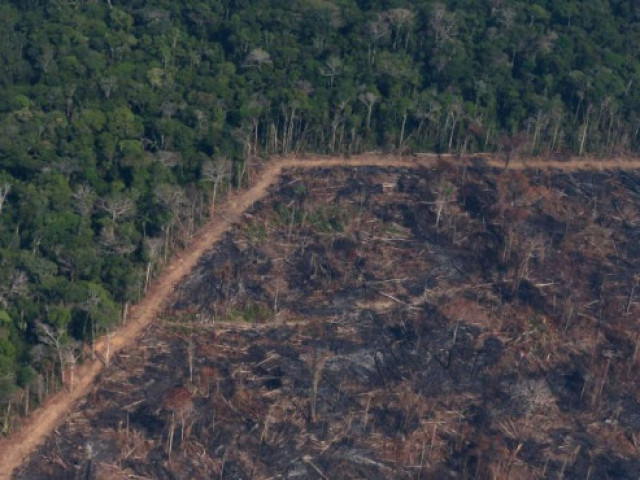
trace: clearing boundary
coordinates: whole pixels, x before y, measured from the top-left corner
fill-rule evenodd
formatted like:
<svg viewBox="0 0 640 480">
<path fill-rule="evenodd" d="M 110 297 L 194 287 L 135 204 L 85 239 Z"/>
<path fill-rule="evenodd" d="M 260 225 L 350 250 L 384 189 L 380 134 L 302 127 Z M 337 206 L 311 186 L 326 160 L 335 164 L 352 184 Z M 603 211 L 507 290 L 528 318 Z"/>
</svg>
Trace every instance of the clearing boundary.
<svg viewBox="0 0 640 480">
<path fill-rule="evenodd" d="M 239 221 L 246 210 L 268 193 L 268 189 L 280 176 L 285 169 L 296 168 L 316 168 L 373 166 L 386 167 L 406 167 L 433 166 L 440 160 L 470 165 L 472 161 L 467 158 L 461 160 L 455 155 L 420 154 L 414 157 L 403 157 L 371 153 L 348 158 L 315 156 L 274 158 L 259 172 L 260 178 L 248 189 L 233 193 L 216 209 L 217 215 L 203 227 L 184 251 L 175 255 L 141 301 L 131 308 L 128 322 L 113 333 L 110 342 L 111 356 L 135 343 L 145 329 L 160 312 L 175 286 L 191 271 L 203 254 L 213 246 L 233 224 Z M 25 419 L 21 429 L 0 441 L 0 479 L 9 479 L 16 468 L 43 443 L 47 436 L 64 421 L 65 416 L 74 406 L 76 402 L 90 392 L 95 380 L 104 367 L 100 360 L 93 360 L 76 367 L 76 381 L 74 389 L 70 392 L 63 390 L 51 396 L 44 404 Z M 640 169 L 640 159 L 622 157 L 605 160 L 589 158 L 571 159 L 567 161 L 554 161 L 537 158 L 510 160 L 509 169 L 554 169 L 566 171 L 620 169 Z M 504 160 L 496 156 L 477 154 L 469 158 L 483 158 L 485 164 L 491 167 L 504 168 Z M 101 338 L 96 344 L 96 353 L 103 358 L 106 350 L 106 338 Z"/>
</svg>

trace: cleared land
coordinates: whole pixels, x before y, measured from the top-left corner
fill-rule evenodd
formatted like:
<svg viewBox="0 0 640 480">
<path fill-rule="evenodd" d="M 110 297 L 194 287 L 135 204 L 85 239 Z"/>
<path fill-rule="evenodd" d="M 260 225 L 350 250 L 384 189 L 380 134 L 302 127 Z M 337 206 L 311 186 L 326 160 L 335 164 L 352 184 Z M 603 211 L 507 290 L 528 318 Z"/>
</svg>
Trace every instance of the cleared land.
<svg viewBox="0 0 640 480">
<path fill-rule="evenodd" d="M 244 235 L 238 239 L 225 238 L 219 249 L 230 243 L 235 246 L 228 251 L 218 252 L 218 262 L 229 262 L 213 278 L 197 274 L 186 281 L 189 286 L 180 289 L 181 292 L 199 292 L 197 300 L 190 303 L 183 298 L 174 299 L 168 323 L 157 324 L 142 339 L 142 346 L 121 356 L 104 376 L 103 382 L 93 389 L 93 381 L 103 368 L 99 362 L 87 364 L 79 374 L 79 383 L 71 394 L 61 393 L 39 411 L 19 435 L 0 445 L 2 473 L 7 476 L 20 460 L 37 446 L 50 431 L 61 423 L 63 416 L 80 397 L 93 390 L 92 397 L 82 400 L 82 406 L 59 431 L 66 439 L 61 443 L 69 447 L 61 450 L 60 438 L 53 436 L 31 463 L 22 469 L 22 476 L 37 478 L 39 470 L 41 475 L 68 477 L 87 467 L 117 469 L 106 476 L 113 476 L 118 468 L 124 472 L 132 468 L 122 464 L 122 458 L 128 458 L 123 449 L 101 448 L 100 438 L 89 439 L 93 435 L 100 435 L 98 431 L 105 405 L 100 403 L 99 392 L 103 391 L 113 374 L 118 384 L 132 384 L 131 393 L 136 408 L 146 401 L 147 418 L 151 426 L 154 419 L 160 432 L 149 431 L 149 450 L 168 460 L 166 443 L 172 428 L 183 440 L 175 440 L 171 462 L 166 462 L 164 475 L 171 475 L 171 471 L 184 472 L 186 467 L 177 459 L 192 454 L 189 442 L 199 443 L 200 435 L 193 431 L 204 420 L 197 414 L 199 406 L 205 409 L 218 408 L 218 412 L 225 419 L 220 427 L 224 431 L 224 421 L 228 421 L 230 432 L 238 426 L 233 424 L 234 414 L 238 419 L 255 424 L 250 429 L 266 429 L 266 435 L 274 424 L 287 420 L 287 409 L 281 409 L 281 413 L 259 411 L 252 416 L 237 406 L 235 377 L 231 376 L 234 361 L 251 371 L 254 365 L 269 359 L 266 353 L 259 360 L 234 359 L 232 353 L 244 351 L 269 332 L 275 337 L 273 345 L 267 344 L 264 348 L 275 348 L 289 343 L 286 335 L 280 339 L 280 332 L 289 328 L 297 329 L 301 346 L 321 342 L 309 351 L 299 351 L 298 358 L 306 366 L 288 374 L 303 385 L 298 387 L 307 393 L 300 397 L 307 409 L 307 414 L 300 413 L 305 428 L 303 435 L 310 435 L 312 426 L 318 422 L 318 414 L 337 416 L 335 421 L 342 419 L 345 427 L 353 425 L 353 417 L 349 424 L 350 412 L 337 410 L 334 415 L 323 399 L 328 394 L 321 393 L 327 382 L 322 380 L 331 368 L 330 358 L 323 358 L 332 341 L 323 338 L 323 328 L 333 325 L 342 335 L 350 335 L 344 341 L 361 342 L 360 347 L 370 350 L 367 365 L 377 370 L 386 361 L 384 352 L 379 354 L 379 341 L 404 346 L 402 330 L 399 339 L 390 334 L 395 324 L 422 329 L 429 318 L 440 316 L 443 323 L 441 335 L 448 338 L 449 346 L 444 348 L 444 356 L 440 361 L 431 349 L 420 342 L 419 348 L 429 365 L 444 362 L 449 372 L 452 352 L 466 341 L 467 331 L 476 321 L 456 312 L 460 309 L 478 309 L 478 312 L 490 312 L 487 324 L 474 327 L 481 330 L 471 335 L 474 343 L 494 337 L 500 351 L 497 362 L 501 369 L 514 375 L 520 375 L 522 365 L 532 361 L 540 363 L 530 389 L 537 391 L 540 378 L 547 382 L 550 367 L 545 363 L 556 359 L 562 349 L 575 349 L 583 355 L 588 345 L 592 364 L 583 371 L 579 368 L 576 383 L 582 385 L 581 400 L 588 393 L 591 409 L 586 410 L 601 413 L 602 398 L 606 398 L 611 388 L 630 388 L 625 382 L 618 383 L 619 365 L 625 366 L 626 375 L 632 376 L 636 371 L 635 330 L 637 327 L 636 305 L 634 301 L 633 256 L 631 250 L 620 252 L 620 243 L 633 245 L 633 229 L 638 216 L 634 173 L 610 172 L 594 173 L 602 168 L 638 166 L 627 160 L 616 163 L 557 163 L 552 166 L 568 170 L 590 168 L 593 172 L 569 174 L 569 186 L 543 184 L 563 175 L 539 173 L 520 175 L 513 172 L 500 175 L 497 170 L 458 168 L 443 164 L 421 176 L 412 170 L 397 170 L 416 166 L 416 159 L 394 159 L 385 157 L 363 157 L 351 160 L 325 158 L 287 159 L 269 164 L 261 173 L 257 186 L 231 199 L 220 212 L 220 215 L 181 258 L 176 259 L 166 276 L 136 309 L 129 324 L 112 339 L 113 352 L 121 350 L 126 345 L 130 345 L 161 311 L 164 300 L 172 293 L 174 287 L 193 267 L 206 250 L 218 241 L 233 223 L 238 222 L 246 209 L 264 196 L 283 168 L 350 165 L 394 166 L 394 171 L 356 172 L 352 183 L 370 185 L 370 191 L 355 188 L 356 199 L 348 196 L 331 198 L 331 189 L 337 191 L 344 187 L 344 178 L 332 178 L 329 171 L 321 171 L 331 184 L 325 199 L 314 190 L 313 184 L 306 185 L 307 180 L 301 172 L 285 179 L 270 201 L 276 202 L 279 194 L 301 184 L 308 195 L 301 200 L 302 188 L 296 193 L 288 193 L 288 203 L 278 229 L 265 219 L 275 212 L 281 216 L 274 204 L 261 204 L 250 212 L 254 218 L 262 218 L 262 221 L 244 223 L 233 235 Z M 375 436 L 365 428 L 373 428 L 376 433 L 380 420 L 369 414 L 388 404 L 393 409 L 393 396 L 400 394 L 386 384 L 384 373 L 378 373 L 382 381 L 361 373 L 359 378 L 353 372 L 337 372 L 362 383 L 359 392 L 363 393 L 367 406 L 359 398 L 353 405 L 365 429 L 342 435 L 333 432 L 341 441 L 351 436 L 371 438 L 373 450 L 361 451 L 363 465 L 368 465 L 367 474 L 379 471 L 381 475 L 413 473 L 416 477 L 420 471 L 425 475 L 448 458 L 437 445 L 449 445 L 438 436 L 453 426 L 446 427 L 446 421 L 437 420 L 428 423 L 432 427 L 430 444 L 427 438 L 422 438 L 422 446 L 416 447 L 421 442 L 403 446 L 405 452 L 412 452 L 409 459 L 398 458 L 394 460 L 389 455 L 388 448 L 398 452 L 398 438 L 405 439 L 412 431 L 403 433 L 402 426 L 407 413 L 398 417 L 400 423 L 379 438 L 385 451 L 378 451 Z M 245 452 L 236 452 L 239 457 L 234 459 L 227 450 L 210 452 L 206 447 L 203 454 L 211 459 L 205 470 L 192 470 L 194 475 L 223 474 L 232 475 L 233 469 L 241 476 L 250 476 L 253 469 L 256 478 L 267 474 L 269 466 L 263 463 L 263 448 L 269 443 L 259 433 L 259 442 L 252 447 L 250 441 Z M 406 283 L 434 268 L 422 256 L 442 257 L 442 262 L 456 264 L 462 252 L 481 251 L 476 257 L 477 264 L 460 264 L 454 271 L 463 270 L 465 277 L 447 277 L 445 274 L 435 286 L 412 286 Z M 493 429 L 482 434 L 497 452 L 494 461 L 473 468 L 507 468 L 508 472 L 516 472 L 514 464 L 522 463 L 519 457 L 525 446 L 512 434 L 509 437 L 516 441 L 514 448 L 495 439 L 493 433 L 499 433 L 501 439 L 506 434 L 491 423 Z M 169 351 L 178 354 L 168 356 L 182 362 L 180 369 L 170 361 L 166 366 L 171 372 L 156 372 L 168 384 L 155 393 L 141 389 L 135 378 L 126 376 L 137 368 L 154 365 L 161 370 L 166 362 L 158 364 L 162 355 L 162 345 L 169 345 Z M 538 329 L 525 328 L 521 324 L 524 313 L 532 315 L 535 321 L 557 327 L 558 331 L 552 330 L 552 339 L 546 338 L 547 356 L 541 356 L 537 349 L 527 348 L 527 343 Z M 330 468 L 346 468 L 317 464 L 320 460 L 315 449 L 300 451 L 291 449 L 291 456 L 296 453 L 311 476 L 331 475 Z M 235 249 L 243 253 L 248 249 L 254 252 L 252 258 L 270 258 L 271 266 L 264 274 L 251 273 L 250 266 L 234 264 L 238 259 Z M 568 457 L 549 458 L 544 466 L 524 466 L 537 474 L 563 469 L 569 471 L 577 460 L 569 461 Z M 407 395 L 421 395 L 414 382 L 415 372 L 428 369 L 427 363 L 414 366 L 407 380 L 401 370 L 390 376 L 401 383 Z M 408 222 L 404 211 L 385 214 L 370 209 L 376 203 L 381 211 L 404 203 L 412 209 L 417 208 L 414 223 L 424 230 L 420 237 Z M 190 413 L 182 417 L 181 409 L 153 404 L 153 401 L 162 402 L 168 400 L 161 398 L 168 387 L 179 399 L 182 394 Z M 437 405 L 422 401 L 418 396 L 413 403 L 419 404 L 418 427 L 426 421 L 424 415 L 439 415 Z M 342 248 L 347 262 L 335 271 L 327 252 L 333 252 L 336 241 L 348 244 Z M 112 413 L 119 411 L 124 422 L 135 412 L 126 398 L 115 399 Z M 264 275 L 264 284 L 257 289 L 263 293 L 248 302 L 242 297 L 255 292 L 247 286 L 257 282 L 251 278 L 244 278 L 243 275 Z M 620 337 L 632 346 L 625 345 L 624 355 L 616 351 L 602 350 L 604 341 L 611 343 L 611 331 L 619 331 L 612 344 L 617 348 L 617 339 Z M 283 395 L 289 398 L 291 392 L 274 381 L 274 388 L 268 388 L 275 409 L 280 408 L 276 400 Z M 416 183 L 425 185 L 413 192 L 398 181 L 398 175 L 417 176 Z M 465 404 L 447 403 L 448 412 L 463 422 Z M 616 405 L 631 405 L 627 417 L 634 421 L 634 398 L 632 389 Z M 298 205 L 300 200 L 315 212 L 316 197 L 328 210 L 317 213 L 311 228 L 311 213 L 306 214 L 304 205 Z M 554 363 L 558 375 L 571 375 L 572 357 L 563 357 L 566 365 Z M 596 287 L 585 287 L 592 280 L 583 280 L 594 272 L 601 272 L 604 279 L 599 283 L 595 280 L 600 296 L 593 296 Z M 348 315 L 354 312 L 370 311 L 372 315 L 382 315 L 382 320 L 362 320 Z M 373 279 L 366 279 L 366 269 L 351 265 L 348 262 L 356 261 L 354 255 L 374 269 L 369 273 Z M 243 387 L 249 403 L 263 399 L 260 392 Z M 205 389 L 202 378 L 208 375 L 215 380 L 216 393 L 211 395 L 211 384 Z M 195 373 L 192 370 L 185 379 L 185 365 L 193 351 Z M 562 245 L 567 245 L 562 257 L 555 256 L 553 238 Z M 126 435 L 144 435 L 144 425 L 126 429 Z M 477 383 L 492 382 L 494 387 L 496 378 L 482 378 L 477 371 L 471 370 Z M 74 431 L 74 418 L 96 418 Z M 612 452 L 626 453 L 613 445 L 607 448 L 601 446 L 603 459 Z M 318 252 L 305 246 L 305 236 L 316 238 L 312 243 L 319 243 Z M 292 261 L 302 269 L 296 276 L 286 272 L 286 268 Z M 605 427 L 613 417 L 586 418 Z M 323 298 L 314 298 L 314 293 L 298 298 L 309 287 L 326 296 Z M 367 242 L 372 245 L 380 243 L 373 251 L 356 253 Z M 547 270 L 553 267 L 566 272 L 535 271 L 541 261 Z M 535 220 L 533 228 L 530 224 L 538 209 L 543 208 L 544 218 Z M 601 467 L 598 458 L 584 464 L 593 470 Z M 628 436 L 627 449 L 636 448 L 637 438 Z M 379 231 L 368 232 L 368 227 L 393 229 L 381 236 Z M 504 326 L 515 329 L 516 337 L 505 337 Z M 198 350 L 198 340 L 206 345 L 219 347 L 212 350 Z M 549 163 L 528 162 L 528 167 L 545 168 Z M 33 462 L 40 463 L 44 453 L 52 463 L 43 462 L 41 471 Z M 313 308 L 335 308 L 330 316 Z M 604 322 L 605 306 L 610 309 L 611 322 Z M 231 390 L 221 393 L 224 382 L 232 381 Z M 527 426 L 538 421 L 530 414 L 525 416 Z M 204 256 L 197 270 L 213 258 L 211 255 Z M 434 167 L 436 159 L 423 159 L 420 162 Z M 90 440 L 95 457 L 88 454 L 86 440 Z M 330 447 L 335 444 L 326 438 L 316 441 Z M 219 292 L 213 292 L 211 286 L 226 282 Z M 446 387 L 438 377 L 429 377 L 433 383 Z M 58 445 L 59 453 L 52 456 L 51 443 Z M 252 322 L 251 325 L 237 324 L 240 317 Z M 162 472 L 137 473 L 138 475 L 160 476 Z M 583 259 L 577 260 L 568 254 L 575 250 Z M 424 333 L 416 337 L 422 342 L 431 336 Z M 540 448 L 554 448 L 554 444 L 542 442 Z M 452 295 L 443 305 L 439 295 Z M 215 328 L 207 324 L 207 319 L 216 318 Z M 574 334 L 586 335 L 589 337 L 578 342 Z M 308 412 L 310 398 L 313 398 L 313 415 Z M 275 251 L 256 253 L 270 245 Z M 462 398 L 479 394 L 461 391 Z M 72 436 L 73 431 L 85 437 L 83 441 Z M 242 247 L 249 237 L 256 244 Z M 531 298 L 541 297 L 534 309 Z M 460 306 L 455 303 L 464 300 L 472 305 Z M 565 232 L 558 231 L 562 229 L 549 219 L 564 225 Z M 160 382 L 158 378 L 145 377 L 146 381 Z M 500 160 L 488 161 L 489 165 L 500 165 Z M 555 402 L 558 395 L 551 389 L 551 398 Z M 599 308 L 599 316 L 594 316 L 594 304 Z M 512 395 L 507 392 L 508 404 L 513 403 Z M 200 286 L 193 278 L 205 278 Z M 467 290 L 471 289 L 480 297 L 474 298 Z M 396 400 L 402 407 L 409 400 Z M 338 387 L 339 396 L 349 396 Z M 449 402 L 453 402 L 454 393 L 448 393 Z M 348 208 L 349 204 L 361 205 L 356 209 Z M 583 322 L 590 320 L 592 324 L 588 329 Z M 249 234 L 240 232 L 243 228 L 250 228 Z M 593 256 L 600 263 L 588 263 Z M 355 272 L 361 276 L 354 279 L 349 276 Z M 117 422 L 109 427 L 113 430 L 119 428 Z M 321 229 L 305 233 L 305 228 Z M 596 450 L 589 448 L 589 455 L 595 455 Z M 463 470 L 471 472 L 472 466 L 465 466 Z M 623 434 L 624 428 L 618 427 L 618 435 Z M 479 189 L 470 193 L 463 193 L 471 188 Z M 196 364 L 207 359 L 211 364 Z M 383 265 L 375 263 L 388 257 Z M 577 444 L 583 452 L 587 450 L 582 444 Z M 227 351 L 229 358 L 218 356 Z M 514 423 L 511 416 L 503 421 Z M 212 368 L 201 373 L 198 368 Z M 521 169 L 522 163 L 510 166 Z M 518 193 L 518 187 L 529 193 Z M 531 289 L 531 293 L 521 293 L 522 290 Z M 340 229 L 336 229 L 336 221 L 340 221 Z M 328 271 L 330 285 L 325 282 Z M 436 229 L 429 238 L 429 229 Z M 282 473 L 283 470 L 272 470 L 272 473 Z M 282 468 L 282 463 L 271 468 Z M 354 238 L 354 232 L 363 232 Z M 507 321 L 512 314 L 514 322 Z M 503 457 L 511 451 L 512 457 Z M 353 458 L 353 451 L 346 456 Z M 392 268 L 386 277 L 386 269 Z M 356 292 L 349 298 L 348 292 Z M 257 215 L 260 208 L 266 209 Z M 619 309 L 617 320 L 614 314 Z M 568 234 L 575 233 L 575 239 Z M 551 227 L 543 222 L 551 222 Z"/>
<path fill-rule="evenodd" d="M 460 168 L 444 162 L 427 168 L 387 167 L 287 170 L 267 198 L 258 202 L 198 262 L 194 270 L 177 287 L 163 313 L 135 347 L 120 355 L 60 428 L 17 474 L 18 478 L 128 477 L 170 478 L 634 478 L 638 470 L 640 411 L 637 383 L 638 365 L 637 242 L 640 226 L 640 173 L 633 171 L 506 171 L 483 167 Z"/>
</svg>

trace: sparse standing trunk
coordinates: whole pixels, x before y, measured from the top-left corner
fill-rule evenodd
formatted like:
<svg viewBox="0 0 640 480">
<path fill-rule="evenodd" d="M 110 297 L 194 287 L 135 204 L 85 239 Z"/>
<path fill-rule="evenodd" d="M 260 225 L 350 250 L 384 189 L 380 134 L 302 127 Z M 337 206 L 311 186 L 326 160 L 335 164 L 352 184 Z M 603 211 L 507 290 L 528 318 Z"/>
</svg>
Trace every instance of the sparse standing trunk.
<svg viewBox="0 0 640 480">
<path fill-rule="evenodd" d="M 364 414 L 363 427 L 363 432 L 366 432 L 366 430 L 368 422 L 368 413 L 372 397 L 370 396 L 369 396 L 365 410 Z"/>
<path fill-rule="evenodd" d="M 213 218 L 213 216 L 215 208 L 215 204 L 217 193 L 218 186 L 219 182 L 219 178 L 217 176 L 215 180 L 214 180 L 212 196 L 210 208 L 210 218 Z"/>
<path fill-rule="evenodd" d="M 440 199 L 436 202 L 438 203 L 438 207 L 436 220 L 435 224 L 436 232 L 438 231 L 440 221 L 442 213 L 444 209 L 445 204 L 445 200 L 444 199 Z"/>
<path fill-rule="evenodd" d="M 91 320 L 91 357 L 92 361 L 94 361 L 96 357 L 95 333 L 95 321 Z"/>
<path fill-rule="evenodd" d="M 628 315 L 633 302 L 636 287 L 640 281 L 640 275 L 638 274 L 634 274 L 632 287 L 630 293 L 626 307 L 625 312 Z"/>
<path fill-rule="evenodd" d="M 194 350 L 194 344 L 192 339 L 189 339 L 189 341 L 187 347 L 187 352 L 189 367 L 189 380 L 192 385 L 193 383 L 193 372 Z"/>
<path fill-rule="evenodd" d="M 592 405 L 595 405 L 598 401 L 601 395 L 608 376 L 609 371 L 611 362 L 611 357 L 608 357 L 604 375 L 601 382 L 597 393 L 595 397 L 592 401 Z"/>
<path fill-rule="evenodd" d="M 112 333 L 108 332 L 106 336 L 106 345 L 105 360 L 105 364 L 107 368 L 110 366 L 110 359 L 111 341 L 110 343 Z"/>
<path fill-rule="evenodd" d="M 557 140 L 559 132 L 560 124 L 560 120 L 555 123 L 550 150 L 552 151 L 554 150 Z"/>
<path fill-rule="evenodd" d="M 126 325 L 127 319 L 128 317 L 129 303 L 130 302 L 126 301 L 123 306 L 122 317 L 122 324 L 125 325 Z"/>
<path fill-rule="evenodd" d="M 172 447 L 173 443 L 173 439 L 175 428 L 175 412 L 172 412 L 171 420 L 169 430 L 168 442 L 167 449 L 167 453 L 170 461 L 171 457 Z"/>
<path fill-rule="evenodd" d="M 405 129 L 407 118 L 407 113 L 405 112 L 403 116 L 400 135 L 398 148 L 400 152 L 401 153 L 402 153 L 404 141 Z"/>
<path fill-rule="evenodd" d="M 492 128 L 491 125 L 487 128 L 487 132 L 485 138 L 484 145 L 484 149 L 486 152 L 490 139 L 491 132 Z"/>
<path fill-rule="evenodd" d="M 348 157 L 349 156 L 353 153 L 355 153 L 354 150 L 354 144 L 356 141 L 356 128 L 352 126 L 351 133 L 351 138 L 347 152 Z"/>
<path fill-rule="evenodd" d="M 0 214 L 2 211 L 3 205 L 12 187 L 8 184 L 4 184 L 4 186 L 0 188 Z"/>
<path fill-rule="evenodd" d="M 144 289 L 145 295 L 147 292 L 150 279 L 151 269 L 152 263 L 150 260 L 147 264 L 145 279 L 145 284 Z"/>
<path fill-rule="evenodd" d="M 589 123 L 590 115 L 592 108 L 590 104 L 587 108 L 585 115 L 585 121 L 581 137 L 579 152 L 579 156 L 582 156 L 584 152 L 584 149 L 587 137 Z"/>
<path fill-rule="evenodd" d="M 257 155 L 258 151 L 259 137 L 259 119 L 257 118 L 253 118 L 252 121 L 254 134 L 253 147 L 253 155 Z"/>
<path fill-rule="evenodd" d="M 64 370 L 64 357 L 62 348 L 59 345 L 57 348 L 58 357 L 60 365 L 60 370 L 59 370 L 62 387 L 63 386 L 65 385 Z"/>
<path fill-rule="evenodd" d="M 536 118 L 536 123 L 534 128 L 534 132 L 532 142 L 531 149 L 530 153 L 532 154 L 535 152 L 537 144 L 537 139 L 538 139 L 541 128 L 540 123 L 541 125 L 541 121 L 542 115 L 541 111 L 538 111 Z"/>
<path fill-rule="evenodd" d="M 317 396 L 320 382 L 322 377 L 322 373 L 327 359 L 326 358 L 322 358 L 316 363 L 313 381 L 313 395 L 311 405 L 311 421 L 314 422 L 316 421 Z"/>
<path fill-rule="evenodd" d="M 5 432 L 10 433 L 10 419 L 11 405 L 11 401 L 9 401 L 6 413 L 5 414 L 3 425 L 3 429 L 1 429 Z"/>
<path fill-rule="evenodd" d="M 26 386 L 25 395 L 25 405 L 24 409 L 25 411 L 25 415 L 27 415 L 29 414 L 30 404 L 30 389 L 29 385 Z"/>
<path fill-rule="evenodd" d="M 448 152 L 451 152 L 453 143 L 453 139 L 458 120 L 457 115 L 455 116 L 452 115 L 453 122 L 452 124 L 448 142 Z"/>
<path fill-rule="evenodd" d="M 170 224 L 165 227 L 165 233 L 164 252 L 163 251 L 164 259 L 164 264 L 166 264 L 168 256 L 169 243 L 170 235 L 170 229 L 171 231 Z"/>
<path fill-rule="evenodd" d="M 72 392 L 74 388 L 75 384 L 75 372 L 76 362 L 77 360 L 73 352 L 74 351 L 69 351 L 68 354 L 69 371 L 70 375 L 69 387 L 69 391 Z"/>
<path fill-rule="evenodd" d="M 292 106 L 291 113 L 289 122 L 288 133 L 288 138 L 287 143 L 289 151 L 290 149 L 291 151 L 293 143 L 294 127 L 294 123 L 296 112 L 296 108 Z"/>
<path fill-rule="evenodd" d="M 278 129 L 274 121 L 273 123 L 272 121 L 270 130 L 271 130 L 272 145 L 272 149 L 271 152 L 273 153 L 277 153 L 278 151 Z"/>
<path fill-rule="evenodd" d="M 337 110 L 332 121 L 331 128 L 331 134 L 330 149 L 331 153 L 335 153 L 335 146 L 337 134 L 337 130 L 340 123 L 340 116 Z"/>
<path fill-rule="evenodd" d="M 237 185 L 237 188 L 239 191 L 242 187 L 242 181 L 245 175 L 246 168 L 246 164 L 248 160 L 249 159 L 245 159 L 242 163 L 242 168 L 239 174 Z"/>
<path fill-rule="evenodd" d="M 286 110 L 286 108 L 283 108 L 283 123 L 282 130 L 283 128 L 282 137 L 282 152 L 285 156 L 288 152 L 287 137 L 288 139 L 288 129 L 287 131 L 289 119 Z"/>
</svg>

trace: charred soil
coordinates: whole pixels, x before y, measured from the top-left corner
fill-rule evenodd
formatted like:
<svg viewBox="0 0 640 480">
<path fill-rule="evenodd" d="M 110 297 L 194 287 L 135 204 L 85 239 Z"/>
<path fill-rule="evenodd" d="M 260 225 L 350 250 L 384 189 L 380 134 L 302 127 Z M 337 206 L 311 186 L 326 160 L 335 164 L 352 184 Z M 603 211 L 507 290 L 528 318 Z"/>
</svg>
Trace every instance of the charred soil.
<svg viewBox="0 0 640 480">
<path fill-rule="evenodd" d="M 500 478 L 635 479 L 640 468 L 639 313 L 640 171 L 603 170 L 573 172 L 499 169 L 481 165 L 458 167 L 443 162 L 432 167 L 373 167 L 287 170 L 266 198 L 256 203 L 176 288 L 163 314 L 133 348 L 119 354 L 67 420 L 14 476 L 18 478 L 321 478 Z"/>
</svg>

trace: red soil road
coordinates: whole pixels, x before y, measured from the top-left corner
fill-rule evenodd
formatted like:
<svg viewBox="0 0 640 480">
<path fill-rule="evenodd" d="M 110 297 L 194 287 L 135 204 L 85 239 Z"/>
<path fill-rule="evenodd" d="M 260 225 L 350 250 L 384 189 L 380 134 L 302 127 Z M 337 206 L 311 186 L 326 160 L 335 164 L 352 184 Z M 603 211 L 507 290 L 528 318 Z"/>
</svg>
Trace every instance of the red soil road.
<svg viewBox="0 0 640 480">
<path fill-rule="evenodd" d="M 399 157 L 372 153 L 349 158 L 315 156 L 274 158 L 261 170 L 259 180 L 249 189 L 231 194 L 224 203 L 217 208 L 217 213 L 210 223 L 204 226 L 185 251 L 173 257 L 160 278 L 152 286 L 145 297 L 131 309 L 128 323 L 112 334 L 110 344 L 111 356 L 133 345 L 145 329 L 159 313 L 176 286 L 193 268 L 202 255 L 214 245 L 232 225 L 240 220 L 243 214 L 252 204 L 265 196 L 269 188 L 280 176 L 283 170 L 289 168 L 342 167 L 372 166 L 391 167 L 398 166 L 405 167 L 432 166 L 440 159 L 457 163 L 468 163 L 468 160 L 459 160 L 455 155 L 419 155 L 415 157 Z M 70 392 L 63 390 L 52 396 L 38 409 L 25 419 L 21 429 L 0 441 L 0 479 L 9 479 L 16 468 L 43 443 L 49 434 L 63 422 L 65 417 L 73 408 L 76 402 L 90 392 L 98 375 L 105 366 L 99 359 L 85 363 L 76 369 L 74 389 Z M 511 160 L 509 169 L 538 168 L 571 171 L 577 170 L 630 169 L 640 169 L 640 159 L 618 158 L 609 160 L 589 159 L 573 159 L 565 162 L 549 161 L 543 159 Z M 496 156 L 482 155 L 490 166 L 504 167 L 504 160 Z M 104 337 L 97 342 L 96 349 L 99 358 L 103 358 L 106 351 L 106 341 Z"/>
</svg>

